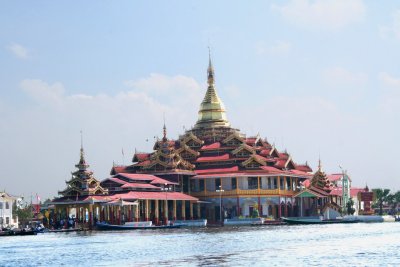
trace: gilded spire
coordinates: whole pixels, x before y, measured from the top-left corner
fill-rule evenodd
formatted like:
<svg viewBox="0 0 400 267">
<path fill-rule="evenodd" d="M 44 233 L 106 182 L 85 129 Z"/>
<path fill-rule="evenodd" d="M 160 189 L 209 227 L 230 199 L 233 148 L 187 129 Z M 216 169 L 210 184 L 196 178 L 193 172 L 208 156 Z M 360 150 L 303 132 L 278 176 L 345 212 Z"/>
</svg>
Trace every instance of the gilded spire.
<svg viewBox="0 0 400 267">
<path fill-rule="evenodd" d="M 163 130 L 163 140 L 162 138 L 163 142 L 165 142 L 167 141 L 167 131 L 165 121 L 165 112 L 164 114 L 164 118 L 163 116 L 164 121 Z"/>
<path fill-rule="evenodd" d="M 321 160 L 319 157 L 318 167 L 318 171 L 321 172 L 322 172 L 322 167 Z"/>
<path fill-rule="evenodd" d="M 207 79 L 208 87 L 204 98 L 200 106 L 199 115 L 198 120 L 194 128 L 202 128 L 225 127 L 230 127 L 230 123 L 227 119 L 225 111 L 225 107 L 223 103 L 219 97 L 215 88 L 214 69 L 212 64 L 210 47 L 209 50 L 209 63 L 207 71 Z"/>
<path fill-rule="evenodd" d="M 80 133 L 81 137 L 81 141 L 80 156 L 80 163 L 82 162 L 84 163 L 85 161 L 84 156 L 83 141 L 83 133 L 81 129 Z"/>
<path fill-rule="evenodd" d="M 208 82 L 208 86 L 214 86 L 214 70 L 212 64 L 211 55 L 211 51 L 210 47 L 208 47 L 209 49 L 209 65 L 207 71 Z"/>
<path fill-rule="evenodd" d="M 83 135 L 82 130 L 80 131 L 81 137 L 81 143 L 80 154 L 80 158 L 79 163 L 74 166 L 80 170 L 86 171 L 85 170 L 90 166 L 86 163 L 85 159 L 85 155 L 83 145 Z"/>
</svg>

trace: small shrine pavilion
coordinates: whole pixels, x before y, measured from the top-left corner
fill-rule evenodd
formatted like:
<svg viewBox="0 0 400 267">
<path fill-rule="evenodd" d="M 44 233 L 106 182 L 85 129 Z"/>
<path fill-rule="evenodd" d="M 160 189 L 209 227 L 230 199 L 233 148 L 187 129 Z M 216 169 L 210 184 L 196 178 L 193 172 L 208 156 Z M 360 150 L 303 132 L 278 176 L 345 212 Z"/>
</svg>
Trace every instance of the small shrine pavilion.
<svg viewBox="0 0 400 267">
<path fill-rule="evenodd" d="M 340 205 L 342 201 L 341 194 L 341 187 L 339 193 L 338 190 L 339 188 L 334 185 L 330 180 L 326 174 L 322 170 L 321 161 L 319 161 L 318 169 L 313 176 L 311 180 L 306 180 L 302 185 L 302 190 L 294 196 L 297 200 L 298 204 L 301 209 L 300 213 L 300 217 L 307 216 L 319 216 L 323 215 L 325 218 L 330 219 L 340 216 L 341 211 L 342 207 Z"/>
<path fill-rule="evenodd" d="M 74 166 L 78 169 L 74 172 L 73 172 L 70 180 L 66 181 L 67 187 L 63 190 L 59 192 L 60 197 L 53 200 L 51 203 L 55 205 L 54 216 L 53 220 L 56 222 L 64 221 L 66 225 L 71 216 L 79 223 L 86 224 L 90 227 L 92 226 L 95 220 L 99 218 L 100 212 L 101 204 L 112 199 L 107 197 L 108 194 L 108 190 L 103 188 L 98 180 L 94 177 L 93 172 L 88 170 L 89 166 L 86 162 L 83 146 L 81 145 L 79 162 Z"/>
<path fill-rule="evenodd" d="M 85 160 L 83 147 L 81 147 L 80 158 L 79 162 L 75 165 L 78 170 L 72 173 L 72 178 L 66 182 L 67 188 L 58 193 L 62 196 L 51 201 L 55 205 L 54 220 L 56 222 L 64 221 L 66 226 L 71 217 L 75 218 L 76 222 L 82 226 L 90 228 L 98 221 L 105 221 L 114 224 L 122 224 L 126 222 L 151 221 L 157 225 L 162 223 L 166 224 L 170 221 L 200 218 L 200 214 L 199 210 L 194 215 L 193 205 L 198 202 L 198 199 L 189 195 L 178 192 L 176 186 L 179 183 L 172 182 L 153 175 L 143 174 L 118 173 L 100 182 L 94 177 L 93 172 L 88 170 L 89 166 Z M 187 213 L 186 209 L 188 205 L 190 208 Z"/>
</svg>

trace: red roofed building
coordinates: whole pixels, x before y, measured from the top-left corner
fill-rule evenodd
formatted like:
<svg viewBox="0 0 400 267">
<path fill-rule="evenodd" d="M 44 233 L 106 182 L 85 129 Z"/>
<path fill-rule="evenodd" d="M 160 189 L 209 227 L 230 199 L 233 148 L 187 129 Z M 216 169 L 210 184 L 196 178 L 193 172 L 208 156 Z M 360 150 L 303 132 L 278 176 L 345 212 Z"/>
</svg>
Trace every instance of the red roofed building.
<svg viewBox="0 0 400 267">
<path fill-rule="evenodd" d="M 153 199 L 137 199 L 138 210 L 126 218 L 150 219 L 153 210 L 153 218 L 161 218 L 160 212 L 167 213 L 168 219 L 180 218 L 206 218 L 213 221 L 242 216 L 250 216 L 257 210 L 262 217 L 279 218 L 283 216 L 300 216 L 300 200 L 296 197 L 302 184 L 312 177 L 312 170 L 308 164 L 297 164 L 287 151 L 282 152 L 259 135 L 255 136 L 247 136 L 238 129 L 232 127 L 227 118 L 225 106 L 219 97 L 215 88 L 214 71 L 210 57 L 207 72 L 208 86 L 198 112 L 198 119 L 194 126 L 175 139 L 167 138 L 167 129 L 164 123 L 162 138 L 156 140 L 151 152 L 135 152 L 131 164 L 124 166 L 113 166 L 111 170 L 112 177 L 102 180 L 101 187 L 108 191 L 110 197 L 120 196 L 124 198 L 128 196 L 132 197 L 139 194 L 153 196 Z M 325 198 L 330 195 L 329 178 L 320 178 L 315 180 L 311 179 L 309 189 L 318 197 Z M 176 199 L 163 201 L 164 208 L 160 207 L 160 202 L 156 198 L 164 188 L 168 188 L 181 195 Z M 166 197 L 178 195 L 167 192 Z M 104 218 L 114 218 L 109 213 Z"/>
<path fill-rule="evenodd" d="M 141 221 L 151 221 L 155 224 L 166 223 L 170 220 L 199 218 L 199 211 L 194 216 L 193 207 L 198 199 L 189 195 L 180 192 L 177 188 L 178 183 L 149 174 L 139 173 L 118 173 L 100 182 L 95 179 L 92 172 L 87 170 L 89 166 L 85 161 L 83 148 L 81 148 L 81 155 L 79 163 L 75 166 L 79 169 L 72 174 L 72 179 L 67 182 L 67 188 L 59 193 L 62 196 L 52 201 L 56 208 L 52 218 L 56 222 L 64 222 L 66 223 L 56 224 L 60 227 L 68 227 L 67 222 L 71 220 L 71 216 L 75 218 L 77 223 L 83 226 L 91 228 L 97 220 L 108 222 L 112 224 L 123 224 L 124 222 Z M 113 167 L 113 171 L 127 169 L 124 167 Z M 146 162 L 148 157 L 142 156 L 143 162 Z"/>
<path fill-rule="evenodd" d="M 299 211 L 294 195 L 298 192 L 299 185 L 310 176 L 312 170 L 307 164 L 303 165 L 296 164 L 289 153 L 279 151 L 265 139 L 258 136 L 247 136 L 231 125 L 227 118 L 225 106 L 217 94 L 214 79 L 214 69 L 210 58 L 207 74 L 208 87 L 198 113 L 198 120 L 192 129 L 187 130 L 176 140 L 168 139 L 165 124 L 163 131 L 163 138 L 156 141 L 152 152 L 146 153 L 135 153 L 132 165 L 125 166 L 124 173 L 150 174 L 178 183 L 176 190 L 198 198 L 210 204 L 200 204 L 200 217 L 205 217 L 212 221 L 220 221 L 222 213 L 227 217 L 250 216 L 256 208 L 261 216 L 277 218 L 284 216 L 298 215 Z M 117 174 L 114 167 L 111 174 Z M 220 207 L 220 197 L 222 203 Z"/>
<path fill-rule="evenodd" d="M 312 178 L 306 181 L 302 185 L 302 190 L 294 196 L 300 200 L 300 206 L 301 210 L 300 215 L 301 217 L 306 216 L 322 216 L 326 219 L 334 219 L 341 215 L 341 206 L 342 190 L 333 184 L 331 182 L 326 174 L 322 171 L 321 162 L 319 162 L 318 169 L 312 177 Z"/>
</svg>

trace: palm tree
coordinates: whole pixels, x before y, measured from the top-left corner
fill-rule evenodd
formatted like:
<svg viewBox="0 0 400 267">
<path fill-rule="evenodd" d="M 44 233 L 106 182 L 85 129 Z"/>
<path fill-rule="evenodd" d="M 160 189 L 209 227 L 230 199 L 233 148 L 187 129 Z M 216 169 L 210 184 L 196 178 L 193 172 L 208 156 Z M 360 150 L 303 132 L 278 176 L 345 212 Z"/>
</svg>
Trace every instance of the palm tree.
<svg viewBox="0 0 400 267">
<path fill-rule="evenodd" d="M 394 194 L 393 195 L 393 214 L 396 215 L 397 213 L 397 207 L 400 203 L 400 191 L 398 191 Z"/>
<path fill-rule="evenodd" d="M 378 188 L 380 189 L 375 189 L 371 190 L 373 191 L 375 195 L 376 201 L 379 207 L 379 215 L 382 215 L 383 213 L 383 203 L 388 201 L 389 199 L 390 201 L 389 193 L 390 195 L 390 189 L 382 189 Z"/>
</svg>

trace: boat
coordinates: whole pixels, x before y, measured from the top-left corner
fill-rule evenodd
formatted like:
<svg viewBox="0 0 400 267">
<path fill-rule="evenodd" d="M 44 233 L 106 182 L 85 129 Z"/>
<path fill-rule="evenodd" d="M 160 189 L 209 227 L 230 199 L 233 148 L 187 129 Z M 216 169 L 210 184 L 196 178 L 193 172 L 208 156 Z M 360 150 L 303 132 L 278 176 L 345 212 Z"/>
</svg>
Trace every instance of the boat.
<svg viewBox="0 0 400 267">
<path fill-rule="evenodd" d="M 201 219 L 199 220 L 177 220 L 173 222 L 173 225 L 179 225 L 183 227 L 206 227 L 207 225 L 207 219 Z"/>
<path fill-rule="evenodd" d="M 71 228 L 67 229 L 49 229 L 45 231 L 42 232 L 44 233 L 58 233 L 75 232 L 83 231 L 86 229 L 80 228 Z"/>
<path fill-rule="evenodd" d="M 19 230 L 12 230 L 0 231 L 0 236 L 22 236 L 31 235 L 35 235 L 38 233 L 32 230 L 27 230 L 23 229 L 21 230 L 17 229 Z"/>
<path fill-rule="evenodd" d="M 385 221 L 385 220 L 384 216 L 376 215 L 348 215 L 343 217 L 343 220 L 356 220 L 360 222 L 367 223 L 380 223 Z M 389 218 L 387 218 L 387 221 L 389 221 Z"/>
<path fill-rule="evenodd" d="M 237 226 L 254 225 L 263 225 L 265 220 L 266 219 L 259 217 L 261 218 L 240 218 L 224 219 L 224 226 Z"/>
<path fill-rule="evenodd" d="M 183 226 L 181 225 L 170 225 L 152 226 L 154 225 L 148 226 L 144 226 L 124 225 L 114 225 L 106 223 L 102 223 L 98 222 L 96 225 L 97 230 L 135 230 L 160 229 L 161 229 L 181 228 Z"/>
<path fill-rule="evenodd" d="M 325 220 L 318 217 L 282 217 L 283 222 L 285 222 L 288 224 L 306 225 L 307 224 L 329 224 L 348 223 L 358 223 L 359 221 L 355 219 L 353 220 L 333 219 L 325 219 Z"/>
</svg>

